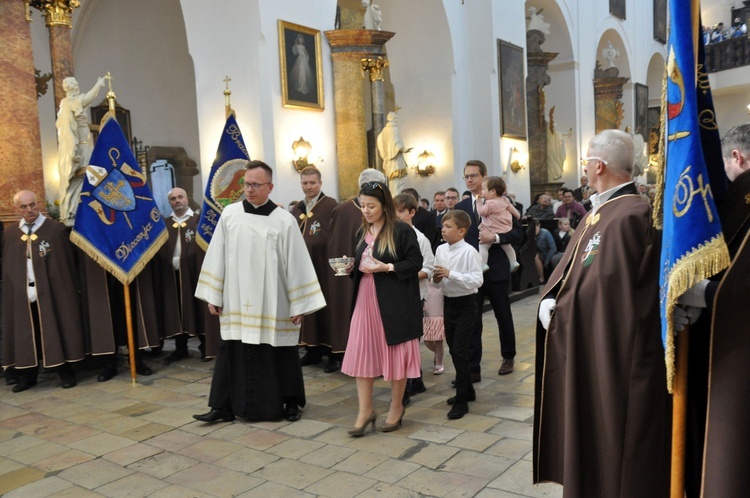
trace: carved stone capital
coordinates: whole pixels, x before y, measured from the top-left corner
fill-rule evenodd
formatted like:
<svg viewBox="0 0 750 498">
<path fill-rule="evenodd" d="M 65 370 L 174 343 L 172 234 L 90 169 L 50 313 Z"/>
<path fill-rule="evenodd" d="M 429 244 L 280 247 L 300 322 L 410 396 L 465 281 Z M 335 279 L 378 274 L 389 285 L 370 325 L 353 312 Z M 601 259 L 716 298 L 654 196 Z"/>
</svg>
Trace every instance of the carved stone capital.
<svg viewBox="0 0 750 498">
<path fill-rule="evenodd" d="M 27 0 L 27 4 L 37 9 L 44 15 L 47 27 L 57 26 L 62 27 L 72 28 L 72 14 L 74 9 L 80 7 L 80 0 Z"/>
<path fill-rule="evenodd" d="M 389 67 L 389 61 L 381 56 L 374 58 L 361 58 L 362 65 L 362 69 L 369 72 L 371 82 L 380 81 L 384 81 L 383 72 L 385 68 Z"/>
</svg>

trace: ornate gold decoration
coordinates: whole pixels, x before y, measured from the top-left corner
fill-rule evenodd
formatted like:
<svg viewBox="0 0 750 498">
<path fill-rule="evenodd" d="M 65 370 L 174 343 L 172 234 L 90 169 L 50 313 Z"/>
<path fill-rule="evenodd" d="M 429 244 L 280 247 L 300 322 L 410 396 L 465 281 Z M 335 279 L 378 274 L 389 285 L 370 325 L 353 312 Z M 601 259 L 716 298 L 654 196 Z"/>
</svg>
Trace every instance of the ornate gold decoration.
<svg viewBox="0 0 750 498">
<path fill-rule="evenodd" d="M 293 160 L 293 164 L 296 170 L 300 172 L 309 166 L 315 166 L 312 163 L 308 162 L 308 156 L 313 146 L 300 135 L 300 138 L 292 143 L 292 147 L 294 155 Z"/>
<path fill-rule="evenodd" d="M 368 71 L 369 73 L 371 82 L 384 80 L 383 73 L 385 68 L 389 67 L 389 60 L 379 55 L 377 58 L 362 58 L 361 61 L 363 71 Z"/>
<path fill-rule="evenodd" d="M 80 7 L 80 0 L 26 0 L 26 5 L 37 9 L 44 15 L 47 27 L 59 26 L 62 27 L 72 28 L 72 14 L 74 9 Z M 27 9 L 27 21 L 31 21 L 30 13 Z"/>
</svg>

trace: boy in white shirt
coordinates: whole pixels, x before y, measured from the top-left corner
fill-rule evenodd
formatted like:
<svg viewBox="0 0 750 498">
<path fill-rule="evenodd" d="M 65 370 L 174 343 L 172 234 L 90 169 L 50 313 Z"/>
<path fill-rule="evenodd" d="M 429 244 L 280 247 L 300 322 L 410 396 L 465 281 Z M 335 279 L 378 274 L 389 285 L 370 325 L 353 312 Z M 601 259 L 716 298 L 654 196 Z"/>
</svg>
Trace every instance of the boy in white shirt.
<svg viewBox="0 0 750 498">
<path fill-rule="evenodd" d="M 483 277 L 481 257 L 475 249 L 463 240 L 471 223 L 469 215 L 462 210 L 450 210 L 442 217 L 442 237 L 447 243 L 437 247 L 432 280 L 433 284 L 441 289 L 444 295 L 444 314 L 445 334 L 456 373 L 456 395 L 446 400 L 452 407 L 447 416 L 451 419 L 461 419 L 468 411 L 468 402 L 476 400 L 476 395 L 470 379 L 469 358 L 469 345 L 477 314 L 476 293 L 483 283 Z"/>
</svg>

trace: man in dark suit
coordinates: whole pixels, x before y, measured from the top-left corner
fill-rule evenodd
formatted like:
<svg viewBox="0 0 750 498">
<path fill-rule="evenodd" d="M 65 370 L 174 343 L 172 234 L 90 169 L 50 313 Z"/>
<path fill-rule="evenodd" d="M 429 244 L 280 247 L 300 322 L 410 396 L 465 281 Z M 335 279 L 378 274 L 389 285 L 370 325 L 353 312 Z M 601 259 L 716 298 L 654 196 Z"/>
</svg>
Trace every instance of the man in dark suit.
<svg viewBox="0 0 750 498">
<path fill-rule="evenodd" d="M 440 240 L 440 234 L 437 227 L 437 222 L 435 213 L 427 210 L 420 206 L 419 206 L 415 215 L 412 220 L 413 226 L 423 233 L 429 242 L 434 253 Z M 416 190 L 412 188 L 407 188 L 402 191 L 402 193 L 412 195 L 416 199 L 418 204 L 421 198 Z"/>
<path fill-rule="evenodd" d="M 498 324 L 501 346 L 502 364 L 498 372 L 499 376 L 513 372 L 515 352 L 515 333 L 509 298 L 510 264 L 505 252 L 501 249 L 500 244 L 519 244 L 523 238 L 523 231 L 516 220 L 510 232 L 503 234 L 481 233 L 481 242 L 495 244 L 490 248 L 488 262 L 489 269 L 484 276 L 484 283 L 477 294 L 478 310 L 478 317 L 470 346 L 470 366 L 472 382 L 481 382 L 482 332 L 482 315 L 485 298 L 489 298 Z M 478 160 L 469 160 L 465 165 L 463 177 L 472 196 L 459 202 L 454 208 L 468 212 L 472 223 L 464 240 L 478 250 L 480 240 L 479 225 L 481 221 L 476 204 L 481 193 L 483 180 L 487 175 L 487 169 L 484 163 Z"/>
</svg>

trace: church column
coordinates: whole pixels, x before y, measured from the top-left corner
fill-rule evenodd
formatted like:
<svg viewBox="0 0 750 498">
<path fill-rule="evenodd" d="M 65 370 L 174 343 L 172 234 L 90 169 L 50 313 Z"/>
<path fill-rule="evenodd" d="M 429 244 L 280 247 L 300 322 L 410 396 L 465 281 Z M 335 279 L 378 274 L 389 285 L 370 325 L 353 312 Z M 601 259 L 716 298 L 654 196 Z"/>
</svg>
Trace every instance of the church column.
<svg viewBox="0 0 750 498">
<path fill-rule="evenodd" d="M 559 53 L 544 52 L 541 47 L 545 40 L 544 34 L 538 30 L 529 30 L 527 34 L 527 62 L 528 74 L 526 81 L 527 110 L 530 187 L 532 199 L 539 193 L 548 192 L 554 197 L 562 184 L 561 182 L 549 182 L 548 178 L 547 155 L 547 129 L 548 123 L 545 117 L 545 99 L 544 86 L 550 84 L 551 79 L 547 72 L 549 64 Z"/>
<path fill-rule="evenodd" d="M 368 71 L 370 76 L 371 86 L 372 114 L 373 136 L 377 139 L 385 125 L 385 102 L 383 70 L 389 66 L 389 61 L 381 56 L 375 58 L 368 58 L 362 59 L 362 69 Z M 375 156 L 377 169 L 382 170 L 382 159 L 376 152 Z"/>
<path fill-rule="evenodd" d="M 74 64 L 71 33 L 72 25 L 72 13 L 74 9 L 80 6 L 79 0 L 30 0 L 30 5 L 41 11 L 45 18 L 45 24 L 48 28 L 49 32 L 50 52 L 54 86 L 55 113 L 59 107 L 60 102 L 66 95 L 62 85 L 63 79 L 74 75 Z"/>
<path fill-rule="evenodd" d="M 597 61 L 594 79 L 595 107 L 595 116 L 596 134 L 607 129 L 619 129 L 624 115 L 623 104 L 621 100 L 623 93 L 623 86 L 630 79 L 626 77 L 619 77 L 619 71 L 617 67 L 610 67 L 606 69 L 602 69 Z"/>
<path fill-rule="evenodd" d="M 31 33 L 26 17 L 26 7 L 22 1 L 2 1 L 0 5 L 0 46 L 4 48 L 0 53 L 0 64 L 3 68 L 2 83 L 0 87 L 0 167 L 0 178 L 4 178 L 0 190 L 0 220 L 6 222 L 19 219 L 12 202 L 12 195 L 19 190 L 29 190 L 34 191 L 43 209 L 45 200 L 40 133 Z"/>
<path fill-rule="evenodd" d="M 365 106 L 362 98 L 364 91 L 363 59 L 380 57 L 385 58 L 384 45 L 395 33 L 383 31 L 367 30 L 334 30 L 325 32 L 331 48 L 333 65 L 334 87 L 339 193 L 340 199 L 346 199 L 357 194 L 359 190 L 358 179 L 360 172 L 367 167 L 367 142 L 365 126 Z"/>
</svg>

